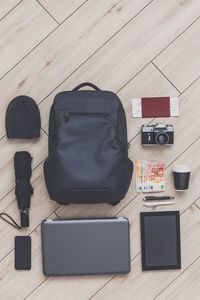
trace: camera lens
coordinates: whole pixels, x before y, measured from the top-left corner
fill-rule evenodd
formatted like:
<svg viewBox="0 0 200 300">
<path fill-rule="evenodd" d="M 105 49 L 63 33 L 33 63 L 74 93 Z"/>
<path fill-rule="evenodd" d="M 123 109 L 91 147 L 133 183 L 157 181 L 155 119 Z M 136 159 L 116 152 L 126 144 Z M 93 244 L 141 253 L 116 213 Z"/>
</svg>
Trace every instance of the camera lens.
<svg viewBox="0 0 200 300">
<path fill-rule="evenodd" d="M 158 145 L 164 145 L 168 143 L 169 141 L 169 136 L 164 132 L 160 132 L 156 135 L 155 140 Z"/>
</svg>

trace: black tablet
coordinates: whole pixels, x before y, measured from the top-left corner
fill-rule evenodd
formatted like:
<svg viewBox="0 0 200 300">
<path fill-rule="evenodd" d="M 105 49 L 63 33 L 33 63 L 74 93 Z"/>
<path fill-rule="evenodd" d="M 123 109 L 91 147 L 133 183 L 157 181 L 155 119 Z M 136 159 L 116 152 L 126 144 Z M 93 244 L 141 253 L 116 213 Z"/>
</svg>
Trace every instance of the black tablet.
<svg viewBox="0 0 200 300">
<path fill-rule="evenodd" d="M 181 262 L 180 239 L 180 218 L 179 211 L 162 211 L 158 212 L 143 212 L 140 214 L 141 226 L 141 235 L 142 257 L 142 270 L 158 270 L 177 269 L 181 268 Z"/>
</svg>

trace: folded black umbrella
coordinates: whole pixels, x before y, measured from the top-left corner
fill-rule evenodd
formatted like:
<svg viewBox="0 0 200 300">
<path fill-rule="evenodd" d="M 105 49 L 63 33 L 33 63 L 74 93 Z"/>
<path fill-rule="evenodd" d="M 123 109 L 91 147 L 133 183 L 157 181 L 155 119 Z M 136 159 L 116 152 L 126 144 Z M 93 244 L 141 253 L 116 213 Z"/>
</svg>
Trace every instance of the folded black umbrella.
<svg viewBox="0 0 200 300">
<path fill-rule="evenodd" d="M 33 189 L 31 185 L 30 180 L 32 172 L 31 165 L 32 159 L 31 154 L 25 151 L 20 151 L 22 152 L 16 152 L 14 158 L 14 163 L 15 173 L 16 183 L 15 192 L 19 209 L 20 209 L 21 221 L 21 227 L 28 227 L 29 225 L 29 212 L 31 196 L 33 193 Z"/>
</svg>

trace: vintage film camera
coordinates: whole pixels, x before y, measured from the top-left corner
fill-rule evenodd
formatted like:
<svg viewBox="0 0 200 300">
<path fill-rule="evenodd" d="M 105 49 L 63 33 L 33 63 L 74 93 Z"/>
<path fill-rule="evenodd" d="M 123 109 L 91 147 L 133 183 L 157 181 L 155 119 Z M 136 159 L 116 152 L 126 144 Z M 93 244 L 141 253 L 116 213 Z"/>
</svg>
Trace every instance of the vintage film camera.
<svg viewBox="0 0 200 300">
<path fill-rule="evenodd" d="M 160 124 L 156 124 L 154 125 L 143 125 L 142 128 L 142 145 L 145 146 L 167 145 L 172 145 L 174 142 L 174 130 L 172 125 L 166 124 L 168 125 Z"/>
</svg>

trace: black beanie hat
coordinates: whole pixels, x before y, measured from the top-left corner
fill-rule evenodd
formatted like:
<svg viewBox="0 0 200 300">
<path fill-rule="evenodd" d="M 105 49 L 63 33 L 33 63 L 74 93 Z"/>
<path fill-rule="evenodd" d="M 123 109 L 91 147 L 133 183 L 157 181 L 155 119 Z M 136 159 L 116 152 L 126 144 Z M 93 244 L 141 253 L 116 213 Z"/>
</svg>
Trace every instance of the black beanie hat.
<svg viewBox="0 0 200 300">
<path fill-rule="evenodd" d="M 7 137 L 9 138 L 13 138 L 28 139 L 37 138 L 40 136 L 40 132 L 41 122 L 39 109 L 35 101 L 31 98 L 27 96 L 22 95 L 15 98 L 9 103 L 6 113 L 6 129 Z"/>
</svg>

